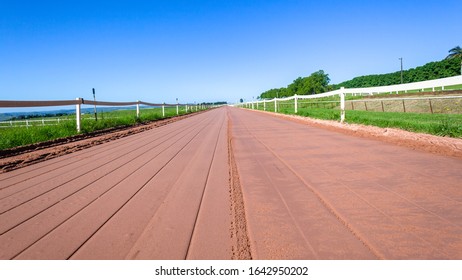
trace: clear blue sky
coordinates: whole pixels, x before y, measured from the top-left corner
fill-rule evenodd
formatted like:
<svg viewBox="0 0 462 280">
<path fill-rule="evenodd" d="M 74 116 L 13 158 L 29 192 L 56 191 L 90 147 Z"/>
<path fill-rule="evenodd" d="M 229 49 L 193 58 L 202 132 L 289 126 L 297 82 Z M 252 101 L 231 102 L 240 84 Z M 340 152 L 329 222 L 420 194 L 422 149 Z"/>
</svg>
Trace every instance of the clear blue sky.
<svg viewBox="0 0 462 280">
<path fill-rule="evenodd" d="M 405 69 L 443 59 L 451 48 L 462 44 L 461 31 L 462 0 L 376 1 L 338 1 L 334 0 L 312 1 L 283 0 L 227 1 L 182 1 L 176 0 L 154 1 L 45 1 L 0 0 L 0 100 L 48 100 L 92 98 L 91 89 L 96 88 L 97 100 L 122 101 L 174 102 L 177 97 L 182 102 L 223 101 L 236 102 L 240 97 L 248 100 L 271 88 L 286 86 L 299 76 L 303 77 L 321 69 L 328 73 L 332 83 L 337 83 L 362 75 L 399 71 L 399 57 L 403 57 Z"/>
</svg>

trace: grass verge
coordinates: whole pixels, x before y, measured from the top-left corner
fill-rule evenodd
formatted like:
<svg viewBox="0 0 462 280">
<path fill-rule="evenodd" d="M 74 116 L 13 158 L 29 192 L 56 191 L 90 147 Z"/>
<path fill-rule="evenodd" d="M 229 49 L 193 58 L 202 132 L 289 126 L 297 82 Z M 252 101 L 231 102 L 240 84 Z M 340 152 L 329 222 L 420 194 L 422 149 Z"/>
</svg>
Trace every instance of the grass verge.
<svg viewBox="0 0 462 280">
<path fill-rule="evenodd" d="M 0 150 L 37 143 L 50 140 L 77 135 L 75 119 L 74 121 L 65 121 L 56 125 L 40 126 L 2 128 L 0 131 Z M 162 112 L 161 108 L 156 108 L 152 109 L 140 109 L 140 118 L 136 118 L 136 110 L 120 110 L 98 114 L 98 121 L 84 116 L 81 125 L 81 132 L 83 134 L 114 127 L 129 126 L 141 123 L 162 119 Z M 176 108 L 165 108 L 165 117 L 176 116 Z M 187 113 L 183 110 L 178 113 L 182 115 Z"/>
<path fill-rule="evenodd" d="M 462 138 L 462 115 L 458 114 L 436 114 L 414 113 L 386 112 L 349 111 L 346 111 L 346 122 L 351 123 L 369 125 L 385 128 L 398 128 L 413 132 L 418 132 L 442 136 L 447 136 L 457 138 Z M 298 109 L 297 115 L 320 119 L 331 120 L 340 120 L 340 112 L 336 110 L 318 108 L 304 109 Z M 289 114 L 295 114 L 293 109 L 282 109 L 280 113 Z"/>
</svg>

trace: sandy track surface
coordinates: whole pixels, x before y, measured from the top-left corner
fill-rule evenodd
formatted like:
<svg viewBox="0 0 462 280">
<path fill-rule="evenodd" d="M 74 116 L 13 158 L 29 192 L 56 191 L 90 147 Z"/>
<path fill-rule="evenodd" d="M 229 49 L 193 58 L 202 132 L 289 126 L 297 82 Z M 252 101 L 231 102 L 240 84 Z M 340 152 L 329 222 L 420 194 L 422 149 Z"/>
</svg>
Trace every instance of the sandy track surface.
<svg viewBox="0 0 462 280">
<path fill-rule="evenodd" d="M 357 137 L 258 112 L 223 107 L 138 133 L 0 174 L 0 259 L 397 259 L 462 259 L 462 162 L 459 158 L 437 155 L 376 140 Z"/>
<path fill-rule="evenodd" d="M 0 259 L 124 259 L 128 258 L 155 259 L 192 259 L 196 258 L 219 259 L 228 259 L 232 257 L 232 241 L 230 234 L 228 153 L 227 146 L 227 120 L 223 110 L 214 110 L 164 126 L 120 139 L 0 175 Z"/>
<path fill-rule="evenodd" d="M 462 161 L 456 158 L 440 156 L 374 140 L 356 137 L 311 126 L 257 112 L 234 109 L 230 111 L 234 151 L 245 202 L 252 257 L 261 259 L 462 259 Z"/>
</svg>

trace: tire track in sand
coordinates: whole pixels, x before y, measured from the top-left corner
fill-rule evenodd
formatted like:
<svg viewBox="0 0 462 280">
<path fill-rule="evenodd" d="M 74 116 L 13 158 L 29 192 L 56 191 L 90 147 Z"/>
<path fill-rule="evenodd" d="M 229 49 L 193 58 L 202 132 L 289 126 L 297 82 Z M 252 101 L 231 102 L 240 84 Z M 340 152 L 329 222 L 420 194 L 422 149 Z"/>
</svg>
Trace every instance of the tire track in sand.
<svg viewBox="0 0 462 280">
<path fill-rule="evenodd" d="M 230 209 L 232 217 L 230 230 L 233 241 L 232 252 L 232 259 L 239 260 L 252 260 L 252 251 L 250 245 L 249 237 L 248 233 L 244 199 L 243 194 L 233 150 L 232 123 L 228 112 L 228 153 L 229 175 L 230 199 L 231 204 Z"/>
</svg>

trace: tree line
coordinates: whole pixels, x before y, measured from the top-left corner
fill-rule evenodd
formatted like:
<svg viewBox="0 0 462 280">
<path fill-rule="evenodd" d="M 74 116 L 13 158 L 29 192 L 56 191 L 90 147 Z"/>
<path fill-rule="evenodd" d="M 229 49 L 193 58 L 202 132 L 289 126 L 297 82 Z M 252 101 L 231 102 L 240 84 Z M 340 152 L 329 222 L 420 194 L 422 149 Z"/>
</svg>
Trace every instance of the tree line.
<svg viewBox="0 0 462 280">
<path fill-rule="evenodd" d="M 9 120 L 24 120 L 40 118 L 44 118 L 59 117 L 68 116 L 68 114 L 64 113 L 46 113 L 44 114 L 37 114 L 21 115 L 15 116 L 8 119 Z"/>
<path fill-rule="evenodd" d="M 441 61 L 433 62 L 428 63 L 422 66 L 403 71 L 403 83 L 409 83 L 437 79 L 459 75 L 460 75 L 461 59 L 459 56 L 459 58 L 449 59 L 445 59 Z M 391 73 L 375 75 L 371 75 L 356 77 L 351 80 L 334 85 L 334 89 L 337 89 L 341 87 L 350 88 L 355 88 L 370 87 L 392 85 L 401 83 L 401 71 Z"/>
<path fill-rule="evenodd" d="M 338 89 L 342 87 L 349 88 L 357 88 L 381 86 L 392 85 L 401 83 L 401 71 L 384 74 L 360 76 L 338 84 L 329 84 L 330 80 L 329 75 L 322 70 L 318 70 L 307 77 L 299 77 L 286 87 L 276 88 L 268 90 L 260 94 L 259 99 L 267 99 L 287 97 L 295 95 L 307 95 L 316 94 Z M 403 83 L 409 83 L 442 78 L 460 75 L 462 70 L 462 56 L 460 47 L 456 47 L 448 51 L 451 53 L 445 59 L 440 61 L 427 63 L 425 65 L 403 71 Z"/>
<path fill-rule="evenodd" d="M 286 87 L 271 89 L 264 92 L 259 96 L 260 99 L 288 97 L 296 94 L 299 95 L 316 94 L 325 92 L 333 89 L 332 85 L 329 85 L 330 79 L 328 75 L 322 70 L 313 73 L 309 76 L 303 78 L 299 77 Z"/>
</svg>

